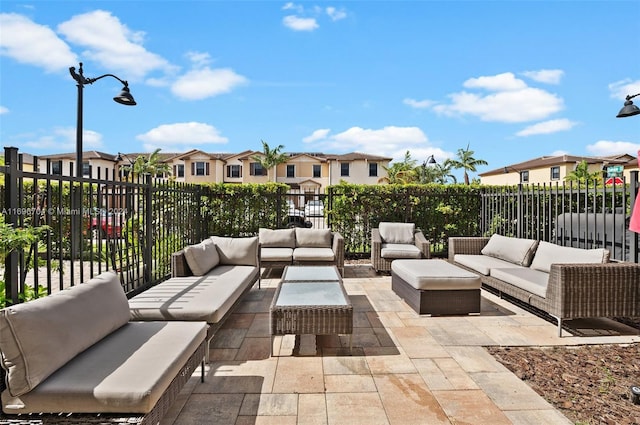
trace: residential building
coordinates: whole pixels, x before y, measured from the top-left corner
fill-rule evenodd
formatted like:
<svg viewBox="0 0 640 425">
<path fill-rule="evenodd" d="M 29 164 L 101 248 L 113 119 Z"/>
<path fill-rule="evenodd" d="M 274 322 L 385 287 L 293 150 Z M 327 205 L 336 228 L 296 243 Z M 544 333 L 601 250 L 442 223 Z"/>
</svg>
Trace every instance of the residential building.
<svg viewBox="0 0 640 425">
<path fill-rule="evenodd" d="M 518 163 L 507 165 L 503 167 L 478 174 L 482 184 L 491 185 L 515 185 L 519 183 L 528 184 L 561 184 L 565 181 L 565 177 L 575 170 L 577 165 L 584 161 L 588 164 L 588 170 L 592 173 L 597 172 L 602 174 L 604 180 L 624 177 L 629 180 L 631 171 L 638 171 L 638 162 L 636 157 L 628 154 L 597 157 L 589 157 L 568 155 L 550 156 L 541 157 Z"/>
<path fill-rule="evenodd" d="M 159 176 L 187 183 L 265 183 L 271 181 L 288 184 L 293 191 L 298 191 L 308 199 L 311 194 L 323 193 L 327 186 L 338 184 L 342 181 L 355 184 L 377 184 L 387 175 L 386 170 L 392 158 L 378 156 L 361 153 L 335 154 L 313 153 L 285 153 L 288 157 L 287 162 L 277 165 L 274 176 L 273 171 L 264 169 L 255 158 L 263 156 L 262 152 L 249 150 L 238 153 L 209 153 L 196 149 L 181 153 L 158 153 L 158 159 L 169 166 L 172 175 Z M 111 178 L 124 175 L 123 167 L 132 164 L 139 156 L 148 157 L 150 153 L 119 153 L 115 155 L 94 151 L 83 152 L 83 176 L 95 178 Z M 65 153 L 39 157 L 39 172 L 64 175 L 75 175 L 75 153 Z"/>
</svg>

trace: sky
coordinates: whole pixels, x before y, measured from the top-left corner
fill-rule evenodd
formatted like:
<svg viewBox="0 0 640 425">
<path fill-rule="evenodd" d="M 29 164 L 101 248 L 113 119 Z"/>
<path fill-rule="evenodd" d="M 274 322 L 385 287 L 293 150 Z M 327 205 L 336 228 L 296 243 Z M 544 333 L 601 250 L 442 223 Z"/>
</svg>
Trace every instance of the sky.
<svg viewBox="0 0 640 425">
<path fill-rule="evenodd" d="M 83 88 L 83 148 L 115 154 L 122 152 L 184 152 L 194 148 L 212 153 L 262 151 L 262 140 L 286 152 L 365 153 L 402 160 L 407 151 L 420 163 L 433 154 L 438 162 L 455 157 L 458 149 L 472 149 L 475 157 L 489 163 L 477 168 L 479 173 L 542 156 L 566 154 L 584 156 L 635 154 L 640 150 L 640 116 L 615 119 L 627 95 L 640 93 L 640 0 L 573 1 L 277 1 L 23 1 L 3 0 L 0 4 L 0 146 L 17 146 L 21 152 L 42 155 L 75 151 L 78 91 L 68 68 L 83 63 L 84 76 L 92 79 L 108 73 L 127 81 L 137 106 L 123 106 L 112 101 L 123 86 L 116 78 L 105 77 Z"/>
</svg>

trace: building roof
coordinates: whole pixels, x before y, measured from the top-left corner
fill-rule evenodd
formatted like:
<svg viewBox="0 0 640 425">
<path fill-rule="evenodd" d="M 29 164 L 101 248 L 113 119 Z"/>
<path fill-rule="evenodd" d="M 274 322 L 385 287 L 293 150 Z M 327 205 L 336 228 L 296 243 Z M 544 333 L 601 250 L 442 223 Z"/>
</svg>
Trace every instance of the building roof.
<svg viewBox="0 0 640 425">
<path fill-rule="evenodd" d="M 578 156 L 569 155 L 544 156 L 518 163 L 506 165 L 497 169 L 487 171 L 479 174 L 480 177 L 502 174 L 504 174 L 505 170 L 515 172 L 550 167 L 555 165 L 579 163 L 585 161 L 589 164 L 598 164 L 602 163 L 606 164 L 615 165 L 634 166 L 635 157 L 627 154 L 598 157 Z"/>
<path fill-rule="evenodd" d="M 94 151 L 83 151 L 82 155 L 83 159 L 102 159 L 116 162 L 116 155 L 111 154 L 103 152 L 92 150 Z M 39 156 L 36 158 L 43 159 L 76 159 L 76 152 L 71 153 L 65 153 L 46 155 Z"/>
</svg>

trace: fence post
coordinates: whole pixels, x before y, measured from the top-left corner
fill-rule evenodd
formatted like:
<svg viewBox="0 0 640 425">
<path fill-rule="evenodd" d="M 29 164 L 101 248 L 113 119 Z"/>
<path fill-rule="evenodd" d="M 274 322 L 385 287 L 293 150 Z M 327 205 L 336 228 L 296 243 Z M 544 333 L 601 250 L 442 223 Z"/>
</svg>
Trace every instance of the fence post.
<svg viewBox="0 0 640 425">
<path fill-rule="evenodd" d="M 143 266 L 144 278 L 144 285 L 151 283 L 152 267 L 152 252 L 154 240 L 153 229 L 153 191 L 152 176 L 149 174 L 145 174 L 145 215 L 144 219 L 145 227 L 145 243 L 143 255 L 144 267 Z"/>
<path fill-rule="evenodd" d="M 18 185 L 19 181 L 18 164 L 18 148 L 12 147 L 5 147 L 5 155 L 6 175 L 5 182 L 6 186 L 5 191 L 5 200 L 4 204 L 6 209 L 5 215 L 7 224 L 11 224 L 14 229 L 18 226 L 18 214 L 19 204 Z M 5 276 L 7 280 L 5 283 L 6 304 L 17 304 L 19 301 L 18 275 L 19 261 L 19 251 L 12 251 L 5 259 Z"/>
<path fill-rule="evenodd" d="M 516 234 L 519 239 L 523 237 L 524 206 L 523 205 L 523 187 L 522 182 L 518 183 L 517 202 L 517 217 L 516 230 Z"/>
<path fill-rule="evenodd" d="M 636 202 L 640 202 L 639 171 L 631 171 L 630 176 L 630 211 L 633 212 L 634 208 Z M 639 264 L 639 247 L 638 240 L 639 238 L 638 233 L 627 230 L 631 233 L 630 242 L 631 261 Z"/>
</svg>

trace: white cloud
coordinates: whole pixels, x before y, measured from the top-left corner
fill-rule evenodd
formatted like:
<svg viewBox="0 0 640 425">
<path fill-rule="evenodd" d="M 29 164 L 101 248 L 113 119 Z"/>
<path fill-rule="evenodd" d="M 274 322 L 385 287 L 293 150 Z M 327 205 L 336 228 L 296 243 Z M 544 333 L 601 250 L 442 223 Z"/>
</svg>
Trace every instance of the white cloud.
<svg viewBox="0 0 640 425">
<path fill-rule="evenodd" d="M 143 45 L 145 33 L 140 31 L 132 31 L 117 18 L 109 12 L 101 10 L 97 10 L 83 14 L 75 15 L 69 20 L 58 25 L 58 31 L 64 35 L 68 41 L 86 48 L 82 55 L 99 63 L 125 80 L 130 80 L 140 79 L 153 71 L 159 70 L 170 73 L 175 72 L 176 68 L 168 63 L 164 58 L 147 50 Z"/>
<path fill-rule="evenodd" d="M 9 109 L 7 107 L 1 106 L 0 107 L 0 115 L 6 114 L 9 113 Z"/>
<path fill-rule="evenodd" d="M 192 62 L 194 67 L 199 68 L 205 67 L 210 64 L 212 60 L 210 54 L 205 52 L 200 52 L 190 51 L 186 53 L 187 58 Z"/>
<path fill-rule="evenodd" d="M 303 13 L 304 9 L 303 6 L 297 5 L 292 2 L 288 2 L 283 6 L 282 10 L 293 10 L 297 12 L 298 13 Z"/>
<path fill-rule="evenodd" d="M 212 69 L 206 68 L 193 70 L 185 74 L 176 80 L 171 87 L 171 91 L 180 98 L 187 100 L 198 100 L 207 98 L 230 92 L 236 87 L 247 83 L 248 81 L 245 77 L 236 73 L 231 69 L 226 68 Z"/>
<path fill-rule="evenodd" d="M 525 82 L 515 77 L 513 73 L 507 72 L 509 73 L 504 73 L 493 76 L 483 76 L 476 78 L 470 78 L 463 83 L 463 86 L 467 88 L 476 88 L 494 91 L 515 91 L 527 88 L 527 86 Z"/>
<path fill-rule="evenodd" d="M 409 98 L 405 98 L 404 100 L 403 98 L 403 103 L 417 109 L 423 109 L 428 108 L 434 105 L 435 103 L 434 101 L 428 100 L 427 99 L 419 101 L 414 99 Z"/>
<path fill-rule="evenodd" d="M 448 96 L 452 99 L 451 104 L 440 104 L 433 107 L 434 111 L 441 114 L 450 116 L 469 115 L 476 116 L 483 121 L 500 122 L 523 122 L 544 119 L 551 115 L 560 111 L 564 108 L 563 100 L 556 95 L 537 88 L 525 87 L 517 90 L 511 89 L 486 95 L 464 92 L 454 93 Z"/>
<path fill-rule="evenodd" d="M 2 37 L 0 37 L 0 55 L 10 57 L 21 63 L 42 67 L 48 72 L 53 72 L 68 69 L 69 65 L 77 62 L 77 57 L 66 43 L 57 36 L 49 27 L 37 24 L 22 15 L 10 13 L 2 13 L 0 17 L 0 26 L 2 30 Z"/>
<path fill-rule="evenodd" d="M 310 136 L 305 137 L 302 139 L 304 143 L 311 143 L 320 140 L 326 139 L 329 133 L 330 133 L 330 129 L 318 129 L 313 132 Z"/>
<path fill-rule="evenodd" d="M 217 128 L 211 125 L 198 122 L 185 122 L 183 123 L 165 124 L 154 128 L 143 134 L 136 136 L 136 139 L 143 141 L 146 150 L 152 150 L 158 148 L 168 151 L 172 151 L 176 152 L 185 151 L 196 147 L 209 144 L 224 144 L 228 142 L 227 138 L 222 136 Z"/>
<path fill-rule="evenodd" d="M 626 79 L 609 84 L 610 95 L 612 98 L 624 100 L 627 95 L 632 95 L 640 93 L 640 80 Z"/>
<path fill-rule="evenodd" d="M 354 151 L 365 152 L 376 155 L 390 156 L 399 151 L 404 153 L 408 148 L 410 151 L 429 148 L 427 137 L 419 127 L 406 127 L 388 126 L 378 129 L 367 129 L 359 127 L 352 127 L 340 133 L 332 134 L 326 129 L 317 130 L 302 140 L 314 140 L 315 145 L 325 150 L 345 153 Z"/>
<path fill-rule="evenodd" d="M 521 136 L 521 137 L 534 135 L 539 134 L 547 134 L 570 130 L 578 123 L 565 119 L 557 119 L 538 123 L 527 127 L 524 129 L 516 133 L 516 136 Z"/>
<path fill-rule="evenodd" d="M 287 27 L 295 31 L 312 31 L 320 27 L 319 26 L 315 18 L 304 18 L 292 15 L 288 15 L 283 18 L 283 24 Z"/>
<path fill-rule="evenodd" d="M 49 134 L 38 136 L 27 136 L 28 140 L 22 144 L 34 150 L 43 152 L 48 151 L 60 152 L 61 151 L 75 151 L 76 145 L 76 127 L 57 127 Z M 91 130 L 83 129 L 83 151 L 90 150 L 98 150 L 103 148 L 103 136 L 99 133 Z"/>
<path fill-rule="evenodd" d="M 327 7 L 325 10 L 327 14 L 332 20 L 332 21 L 336 21 L 341 20 L 347 17 L 347 13 L 342 9 L 339 10 L 334 7 Z"/>
<path fill-rule="evenodd" d="M 640 150 L 640 144 L 636 143 L 621 141 L 610 141 L 602 140 L 586 147 L 587 151 L 596 156 L 606 156 L 626 153 L 635 156 Z"/>
<path fill-rule="evenodd" d="M 521 74 L 535 81 L 550 84 L 559 84 L 561 80 L 564 75 L 564 70 L 555 69 L 553 70 L 526 71 Z"/>
</svg>

